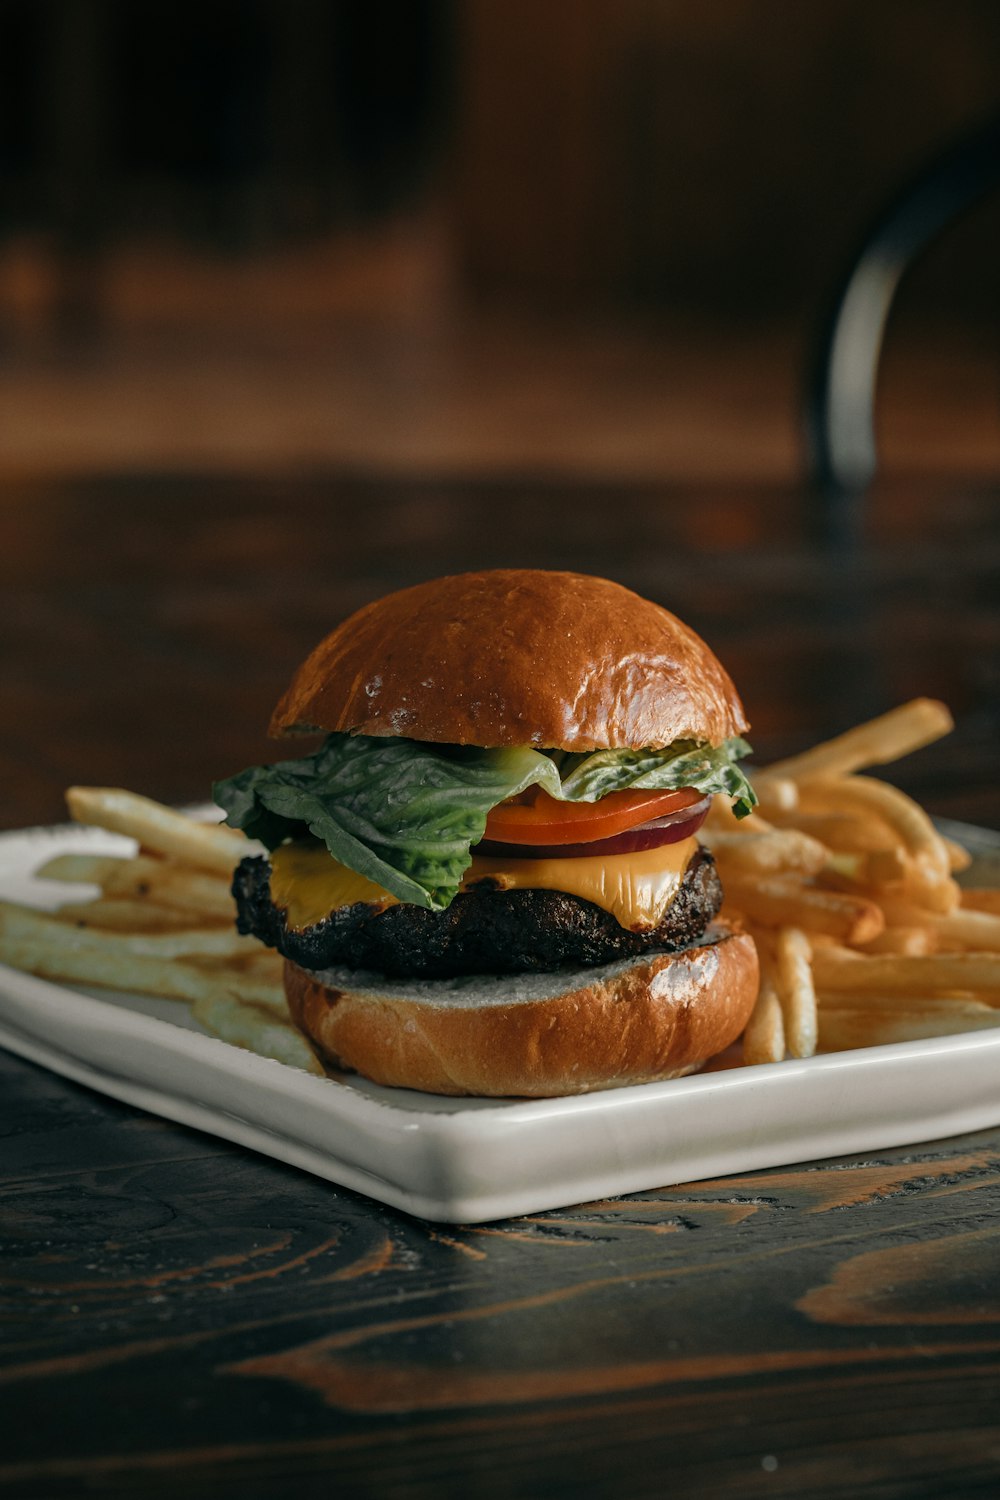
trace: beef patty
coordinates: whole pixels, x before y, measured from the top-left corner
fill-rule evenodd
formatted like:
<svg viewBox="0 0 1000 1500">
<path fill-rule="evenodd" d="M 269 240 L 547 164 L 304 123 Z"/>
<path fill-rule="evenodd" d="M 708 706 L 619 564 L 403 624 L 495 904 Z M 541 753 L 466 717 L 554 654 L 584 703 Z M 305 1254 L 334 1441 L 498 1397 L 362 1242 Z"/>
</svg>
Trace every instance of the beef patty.
<svg viewBox="0 0 1000 1500">
<path fill-rule="evenodd" d="M 337 910 L 321 921 L 302 930 L 287 927 L 284 913 L 271 900 L 269 862 L 261 856 L 242 860 L 232 882 L 240 933 L 251 933 L 303 968 L 318 971 L 339 965 L 402 977 L 441 978 L 463 974 L 549 971 L 568 966 L 597 965 L 655 950 L 674 951 L 696 943 L 722 904 L 722 889 L 711 854 L 701 849 L 690 860 L 679 891 L 658 928 L 640 934 L 623 929 L 611 914 L 583 899 L 556 891 L 532 889 L 502 891 L 481 886 L 457 895 L 447 909 L 439 913 L 401 902 L 383 910 L 361 902 Z"/>
</svg>

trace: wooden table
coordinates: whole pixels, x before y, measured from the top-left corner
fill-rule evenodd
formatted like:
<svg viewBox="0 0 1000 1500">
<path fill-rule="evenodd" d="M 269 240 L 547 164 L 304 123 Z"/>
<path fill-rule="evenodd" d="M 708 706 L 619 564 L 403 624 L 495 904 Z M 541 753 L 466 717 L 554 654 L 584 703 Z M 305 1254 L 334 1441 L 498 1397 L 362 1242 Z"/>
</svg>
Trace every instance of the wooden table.
<svg viewBox="0 0 1000 1500">
<path fill-rule="evenodd" d="M 2 1057 L 0 1280 L 5 1322 L 0 1492 L 42 1500 L 82 1494 L 258 1498 L 286 1493 L 428 1500 L 442 1496 L 995 1496 L 1000 1476 L 1000 1132 L 664 1189 L 479 1227 L 435 1227 L 252 1154 L 128 1109 L 11 1057 Z M 273 752 L 261 729 L 286 676 L 311 644 L 349 609 L 394 586 L 462 567 L 527 563 L 604 572 L 668 604 L 708 637 L 742 686 L 762 761 L 920 692 L 947 698 L 959 721 L 955 735 L 892 771 L 936 813 L 1000 828 L 1000 510 L 997 493 L 957 483 L 886 488 L 873 495 L 857 545 L 822 545 L 809 504 L 795 491 L 703 492 L 525 479 L 461 485 L 341 476 L 270 483 L 141 477 L 75 484 L 7 483 L 0 493 L 0 698 L 4 711 L 1 824 L 11 827 L 61 819 L 61 788 L 72 781 L 118 783 L 179 803 L 204 798 L 211 779 Z"/>
</svg>

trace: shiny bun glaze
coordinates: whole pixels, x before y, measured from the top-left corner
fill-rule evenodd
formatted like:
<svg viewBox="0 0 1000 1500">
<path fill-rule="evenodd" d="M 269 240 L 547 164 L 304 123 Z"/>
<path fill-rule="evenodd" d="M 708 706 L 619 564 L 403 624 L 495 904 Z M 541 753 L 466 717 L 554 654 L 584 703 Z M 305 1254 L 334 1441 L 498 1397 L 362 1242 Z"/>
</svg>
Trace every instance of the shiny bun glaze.
<svg viewBox="0 0 1000 1500">
<path fill-rule="evenodd" d="M 588 575 L 537 570 L 497 570 L 446 577 L 393 593 L 359 610 L 322 641 L 305 661 L 274 711 L 270 728 L 277 735 L 325 730 L 484 746 L 528 745 L 577 751 L 611 748 L 659 748 L 688 737 L 716 744 L 747 729 L 745 714 L 731 679 L 705 643 L 670 612 L 616 583 Z"/>
<path fill-rule="evenodd" d="M 752 1012 L 758 988 L 758 958 L 750 936 L 716 928 L 703 944 L 676 954 L 658 953 L 607 965 L 552 974 L 409 981 L 346 969 L 311 974 L 286 960 L 285 987 L 293 1020 L 332 1065 L 360 1073 L 378 1083 L 446 1095 L 545 1097 L 568 1095 L 676 1077 L 695 1071 L 737 1039 Z"/>
</svg>

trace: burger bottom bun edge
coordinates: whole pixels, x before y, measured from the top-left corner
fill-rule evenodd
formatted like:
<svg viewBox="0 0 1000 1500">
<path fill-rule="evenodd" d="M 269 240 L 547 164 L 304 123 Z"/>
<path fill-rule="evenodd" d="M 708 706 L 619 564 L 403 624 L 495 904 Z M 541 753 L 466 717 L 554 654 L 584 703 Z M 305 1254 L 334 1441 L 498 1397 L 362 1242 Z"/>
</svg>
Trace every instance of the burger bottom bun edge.
<svg viewBox="0 0 1000 1500">
<path fill-rule="evenodd" d="M 406 981 L 341 968 L 313 974 L 285 961 L 285 987 L 293 1019 L 329 1064 L 361 1074 L 377 1083 L 439 1094 L 496 1097 L 543 1097 L 567 1095 L 675 1077 L 693 1072 L 736 1040 L 752 1013 L 758 986 L 758 957 L 751 937 L 715 925 L 701 946 L 560 973 Z"/>
</svg>

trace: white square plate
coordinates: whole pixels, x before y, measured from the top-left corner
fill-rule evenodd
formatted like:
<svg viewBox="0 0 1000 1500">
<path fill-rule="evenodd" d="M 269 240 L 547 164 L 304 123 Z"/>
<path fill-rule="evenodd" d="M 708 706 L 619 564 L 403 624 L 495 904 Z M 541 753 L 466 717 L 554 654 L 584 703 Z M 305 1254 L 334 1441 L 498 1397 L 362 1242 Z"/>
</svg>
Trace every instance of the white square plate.
<svg viewBox="0 0 1000 1500">
<path fill-rule="evenodd" d="M 0 966 L 0 1046 L 131 1105 L 241 1144 L 426 1219 L 453 1222 L 492 1220 L 665 1185 L 832 1156 L 914 1143 L 1000 1124 L 1000 1030 L 870 1048 L 751 1068 L 734 1067 L 675 1080 L 562 1099 L 525 1101 L 459 1100 L 379 1087 L 352 1076 L 325 1080 L 249 1053 L 204 1034 L 183 1003 L 134 996 L 80 991 Z M 66 899 L 68 887 L 33 879 L 32 871 L 63 851 L 131 852 L 132 842 L 94 829 L 70 826 L 0 835 L 0 897 L 49 908 Z M 1000 884 L 1000 835 L 956 825 L 947 829 L 975 853 L 977 883 Z"/>
</svg>

